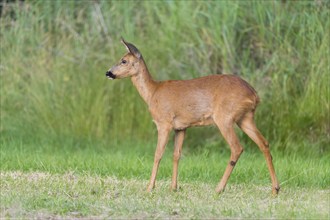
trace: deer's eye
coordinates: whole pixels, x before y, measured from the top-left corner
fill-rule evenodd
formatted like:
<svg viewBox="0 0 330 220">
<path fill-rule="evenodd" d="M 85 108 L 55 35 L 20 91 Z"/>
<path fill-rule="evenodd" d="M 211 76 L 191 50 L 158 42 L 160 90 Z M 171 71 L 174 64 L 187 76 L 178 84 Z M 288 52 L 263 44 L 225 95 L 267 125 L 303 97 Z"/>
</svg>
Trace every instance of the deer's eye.
<svg viewBox="0 0 330 220">
<path fill-rule="evenodd" d="M 128 62 L 126 60 L 122 60 L 122 64 L 126 64 Z"/>
</svg>

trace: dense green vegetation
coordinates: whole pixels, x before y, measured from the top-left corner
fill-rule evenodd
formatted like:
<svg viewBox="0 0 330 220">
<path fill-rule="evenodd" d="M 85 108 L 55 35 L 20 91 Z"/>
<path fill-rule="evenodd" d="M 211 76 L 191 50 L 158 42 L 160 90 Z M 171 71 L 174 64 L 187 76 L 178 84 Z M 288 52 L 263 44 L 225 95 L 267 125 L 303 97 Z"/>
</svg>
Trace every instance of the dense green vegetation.
<svg viewBox="0 0 330 220">
<path fill-rule="evenodd" d="M 226 72 L 240 75 L 247 80 L 257 89 L 262 101 L 257 112 L 257 124 L 275 148 L 281 151 L 291 152 L 306 151 L 321 154 L 329 150 L 329 31 L 329 5 L 326 1 L 286 2 L 277 1 L 265 2 L 259 1 L 181 2 L 87 1 L 29 1 L 24 3 L 4 4 L 2 9 L 1 26 L 1 133 L 2 139 L 19 139 L 23 141 L 51 141 L 60 142 L 65 139 L 103 141 L 112 146 L 123 140 L 136 140 L 149 142 L 151 137 L 156 136 L 154 126 L 143 102 L 129 80 L 115 81 L 108 81 L 104 76 L 105 71 L 115 63 L 126 51 L 119 41 L 121 35 L 139 47 L 154 78 L 159 80 L 172 79 L 188 79 L 204 75 Z M 192 129 L 188 142 L 189 147 L 206 145 L 213 141 L 219 142 L 218 133 L 216 129 Z"/>
<path fill-rule="evenodd" d="M 329 202 L 329 196 L 313 197 L 309 195 L 328 195 L 330 160 L 330 44 L 330 3 L 324 0 L 305 1 L 67 1 L 32 1 L 1 2 L 0 33 L 1 53 L 0 76 L 1 119 L 0 128 L 0 180 L 2 206 L 0 217 L 36 217 L 40 210 L 47 210 L 46 218 L 54 215 L 81 216 L 102 215 L 116 217 L 131 216 L 135 213 L 141 213 L 141 218 L 168 217 L 189 218 L 213 217 L 324 218 L 329 215 L 325 207 Z M 187 132 L 179 178 L 193 194 L 189 197 L 185 191 L 167 196 L 155 213 L 148 213 L 155 201 L 160 201 L 168 184 L 149 196 L 137 188 L 145 185 L 150 174 L 156 137 L 156 130 L 146 106 L 129 79 L 112 81 L 106 79 L 105 72 L 120 59 L 126 51 L 120 40 L 121 36 L 136 45 L 142 53 L 153 77 L 158 80 L 177 79 L 189 79 L 210 74 L 233 73 L 241 76 L 256 88 L 261 99 L 256 115 L 257 125 L 270 143 L 275 165 L 284 195 L 276 200 L 267 201 L 267 209 L 261 212 L 261 205 L 265 198 L 264 193 L 258 194 L 260 188 L 265 187 L 270 193 L 270 181 L 264 159 L 255 144 L 237 129 L 245 151 L 237 165 L 228 184 L 233 188 L 211 206 L 202 207 L 197 201 L 200 196 L 200 184 L 207 192 L 200 201 L 206 204 L 229 159 L 229 149 L 215 127 L 193 128 Z M 115 182 L 126 189 L 116 194 L 119 199 L 107 201 L 108 197 L 100 197 L 99 193 L 86 193 L 84 184 L 71 188 L 65 179 L 68 173 L 77 175 L 81 182 L 91 181 L 91 188 L 96 187 L 109 176 L 121 179 Z M 171 157 L 172 141 L 160 167 L 159 179 L 169 180 L 171 173 Z M 185 201 L 190 198 L 197 203 L 177 208 L 172 205 L 166 208 L 166 201 Z M 46 173 L 48 180 L 29 184 L 28 178 L 39 172 Z M 253 208 L 245 205 L 242 209 L 224 204 L 247 204 L 254 199 Z M 48 192 L 32 192 L 37 187 L 50 188 Z M 10 213 L 14 204 L 19 204 L 19 213 Z M 112 179 L 110 184 L 99 189 L 112 192 Z M 241 201 L 229 194 L 247 196 Z M 69 196 L 75 189 L 81 197 Z M 136 201 L 146 199 L 140 206 L 136 206 Z M 128 194 L 137 195 L 128 197 L 131 201 L 123 199 Z M 98 206 L 89 206 L 98 199 Z M 114 206 L 109 212 L 103 207 Z M 21 191 L 22 185 L 30 185 Z M 298 199 L 307 202 L 298 204 Z M 60 197 L 53 199 L 54 193 Z"/>
</svg>

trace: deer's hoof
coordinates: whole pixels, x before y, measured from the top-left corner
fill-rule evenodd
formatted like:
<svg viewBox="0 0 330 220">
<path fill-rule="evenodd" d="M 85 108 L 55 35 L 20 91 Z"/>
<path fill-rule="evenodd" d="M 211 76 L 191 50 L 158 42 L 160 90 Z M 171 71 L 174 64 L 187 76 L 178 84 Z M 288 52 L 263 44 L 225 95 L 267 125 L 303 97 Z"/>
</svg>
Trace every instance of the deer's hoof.
<svg viewBox="0 0 330 220">
<path fill-rule="evenodd" d="M 149 193 L 151 193 L 153 191 L 154 187 L 155 186 L 149 186 L 151 185 L 148 186 L 146 191 Z"/>
<path fill-rule="evenodd" d="M 182 188 L 180 187 L 175 186 L 175 187 L 172 186 L 170 190 L 172 191 L 170 192 L 177 192 L 182 190 Z"/>
<path fill-rule="evenodd" d="M 281 187 L 277 186 L 273 188 L 272 192 L 273 196 L 277 196 L 279 194 L 280 188 Z"/>
<path fill-rule="evenodd" d="M 221 187 L 217 187 L 216 189 L 216 193 L 219 194 L 220 194 L 224 193 L 225 189 L 226 188 Z"/>
</svg>

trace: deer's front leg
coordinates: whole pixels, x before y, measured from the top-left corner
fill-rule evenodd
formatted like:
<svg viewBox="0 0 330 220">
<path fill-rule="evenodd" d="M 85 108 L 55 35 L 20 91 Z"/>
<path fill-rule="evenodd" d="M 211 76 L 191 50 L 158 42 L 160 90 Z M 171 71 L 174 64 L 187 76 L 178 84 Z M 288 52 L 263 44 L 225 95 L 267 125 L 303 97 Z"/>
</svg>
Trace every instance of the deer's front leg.
<svg viewBox="0 0 330 220">
<path fill-rule="evenodd" d="M 169 134 L 171 129 L 168 127 L 162 126 L 158 126 L 158 140 L 157 147 L 154 158 L 154 163 L 151 176 L 149 186 L 148 184 L 147 191 L 150 192 L 155 186 L 155 182 L 158 169 L 160 161 L 162 157 L 165 150 L 166 145 L 168 141 Z"/>
<path fill-rule="evenodd" d="M 175 133 L 175 140 L 173 158 L 173 170 L 172 181 L 171 190 L 175 191 L 176 189 L 177 191 L 177 182 L 178 170 L 178 166 L 181 155 L 183 142 L 185 134 L 185 130 L 176 130 Z"/>
</svg>

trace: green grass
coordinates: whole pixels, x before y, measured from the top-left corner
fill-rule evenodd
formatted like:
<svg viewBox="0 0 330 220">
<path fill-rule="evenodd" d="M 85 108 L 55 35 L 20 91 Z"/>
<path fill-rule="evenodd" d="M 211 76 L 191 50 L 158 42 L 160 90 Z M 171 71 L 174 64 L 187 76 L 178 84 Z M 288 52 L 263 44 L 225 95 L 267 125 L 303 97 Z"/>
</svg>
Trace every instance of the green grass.
<svg viewBox="0 0 330 220">
<path fill-rule="evenodd" d="M 57 173 L 62 174 L 69 172 L 74 172 L 78 174 L 85 175 L 115 176 L 118 178 L 148 180 L 150 175 L 153 162 L 155 143 L 151 143 L 146 145 L 139 144 L 135 145 L 115 147 L 107 149 L 100 145 L 74 146 L 66 144 L 67 148 L 58 148 L 53 144 L 49 145 L 31 146 L 27 145 L 21 146 L 16 142 L 12 142 L 1 146 L 1 170 L 4 171 L 45 172 L 55 174 Z M 283 186 L 316 188 L 325 189 L 329 187 L 330 159 L 329 155 L 320 158 L 312 155 L 306 157 L 294 155 L 284 155 L 281 153 L 273 152 L 274 163 L 278 176 L 280 182 Z M 180 163 L 180 170 L 179 179 L 187 182 L 192 181 L 208 182 L 214 184 L 214 188 L 220 179 L 229 160 L 230 155 L 230 151 L 223 146 L 217 146 L 211 151 L 207 147 L 203 150 L 195 150 L 188 146 L 184 147 L 183 156 Z M 230 183 L 239 184 L 259 184 L 271 188 L 271 184 L 268 171 L 265 160 L 261 152 L 257 150 L 243 153 L 230 180 Z M 161 163 L 158 179 L 170 180 L 172 169 L 172 160 L 173 144 L 170 144 Z"/>
<path fill-rule="evenodd" d="M 193 219 L 208 218 L 307 218 L 327 219 L 330 214 L 328 209 L 330 192 L 329 187 L 330 160 L 329 155 L 321 157 L 315 155 L 305 156 L 293 154 L 285 155 L 279 152 L 273 152 L 274 162 L 281 188 L 279 196 L 275 198 L 271 196 L 271 183 L 265 160 L 261 152 L 257 151 L 248 151 L 243 153 L 228 183 L 225 193 L 219 196 L 215 192 L 215 188 L 223 173 L 229 159 L 229 150 L 220 145 L 210 152 L 211 145 L 202 150 L 191 149 L 188 145 L 184 149 L 179 169 L 179 191 L 175 193 L 169 192 L 172 168 L 172 158 L 173 142 L 169 145 L 161 163 L 155 189 L 151 194 L 145 192 L 153 162 L 153 143 L 145 145 L 139 143 L 126 145 L 122 144 L 106 148 L 100 144 L 65 143 L 66 148 L 61 148 L 58 144 L 23 145 L 14 141 L 2 144 L 0 149 L 1 161 L 0 195 L 1 203 L 1 217 L 16 218 L 78 218 L 82 217 L 95 218 L 185 218 Z"/>
<path fill-rule="evenodd" d="M 66 144 L 67 149 L 59 148 L 55 144 L 34 146 L 22 145 L 16 142 L 9 142 L 1 146 L 1 176 L 0 180 L 1 196 L 1 217 L 20 218 L 60 218 L 64 217 L 77 218 L 81 217 L 110 218 L 221 218 L 231 217 L 240 218 L 325 218 L 329 217 L 329 186 L 330 160 L 329 156 L 320 158 L 316 156 L 305 157 L 293 155 L 284 155 L 280 153 L 273 153 L 274 163 L 281 186 L 280 195 L 274 199 L 271 195 L 271 184 L 266 164 L 261 152 L 245 152 L 241 157 L 230 179 L 225 193 L 219 196 L 215 192 L 215 188 L 223 173 L 229 158 L 229 150 L 218 147 L 219 152 L 210 152 L 207 147 L 203 150 L 195 150 L 188 147 L 184 148 L 183 156 L 180 162 L 179 175 L 179 191 L 175 193 L 169 191 L 172 168 L 172 145 L 169 145 L 160 166 L 155 192 L 149 194 L 145 192 L 153 161 L 153 148 L 151 144 L 147 145 L 125 146 L 121 145 L 122 149 L 114 147 L 108 149 L 97 145 L 74 145 Z"/>
<path fill-rule="evenodd" d="M 330 128 L 330 54 L 329 50 L 330 8 L 329 1 L 322 0 L 308 1 L 98 1 L 36 1 L 1 2 L 0 33 L 0 126 L 1 218 L 53 218 L 62 217 L 77 218 L 84 217 L 107 218 L 206 218 L 329 218 Z M 210 74 L 233 73 L 241 76 L 253 85 L 262 99 L 256 113 L 257 125 L 270 143 L 275 167 L 282 189 L 279 197 L 271 199 L 269 174 L 262 154 L 243 132 L 238 132 L 244 151 L 229 181 L 227 191 L 219 197 L 214 195 L 214 188 L 220 179 L 229 160 L 229 149 L 214 127 L 188 129 L 184 147 L 183 157 L 180 164 L 179 183 L 181 190 L 176 193 L 169 193 L 168 189 L 171 176 L 173 142 L 169 142 L 168 149 L 160 166 L 158 187 L 152 195 L 144 192 L 150 174 L 156 140 L 156 130 L 146 106 L 129 80 L 108 81 L 103 74 L 126 52 L 120 41 L 121 36 L 138 47 L 142 53 L 153 77 L 158 80 L 175 79 L 189 79 Z"/>
<path fill-rule="evenodd" d="M 233 184 L 227 187 L 227 191 L 220 196 L 215 195 L 213 184 L 193 181 L 181 183 L 181 189 L 174 193 L 169 191 L 169 181 L 158 181 L 157 188 L 151 193 L 144 192 L 147 181 L 141 180 L 118 179 L 114 177 L 104 177 L 96 175 L 79 175 L 73 172 L 69 172 L 61 175 L 41 172 L 1 172 L 1 217 L 24 218 L 81 218 L 86 216 L 103 219 L 108 218 L 160 219 L 169 218 L 179 219 L 224 218 L 232 217 L 239 218 L 266 218 L 289 219 L 293 218 L 302 219 L 327 219 L 329 215 L 329 190 L 319 190 L 308 188 L 283 188 L 281 194 L 275 198 L 271 197 L 267 187 L 250 184 Z"/>
</svg>

